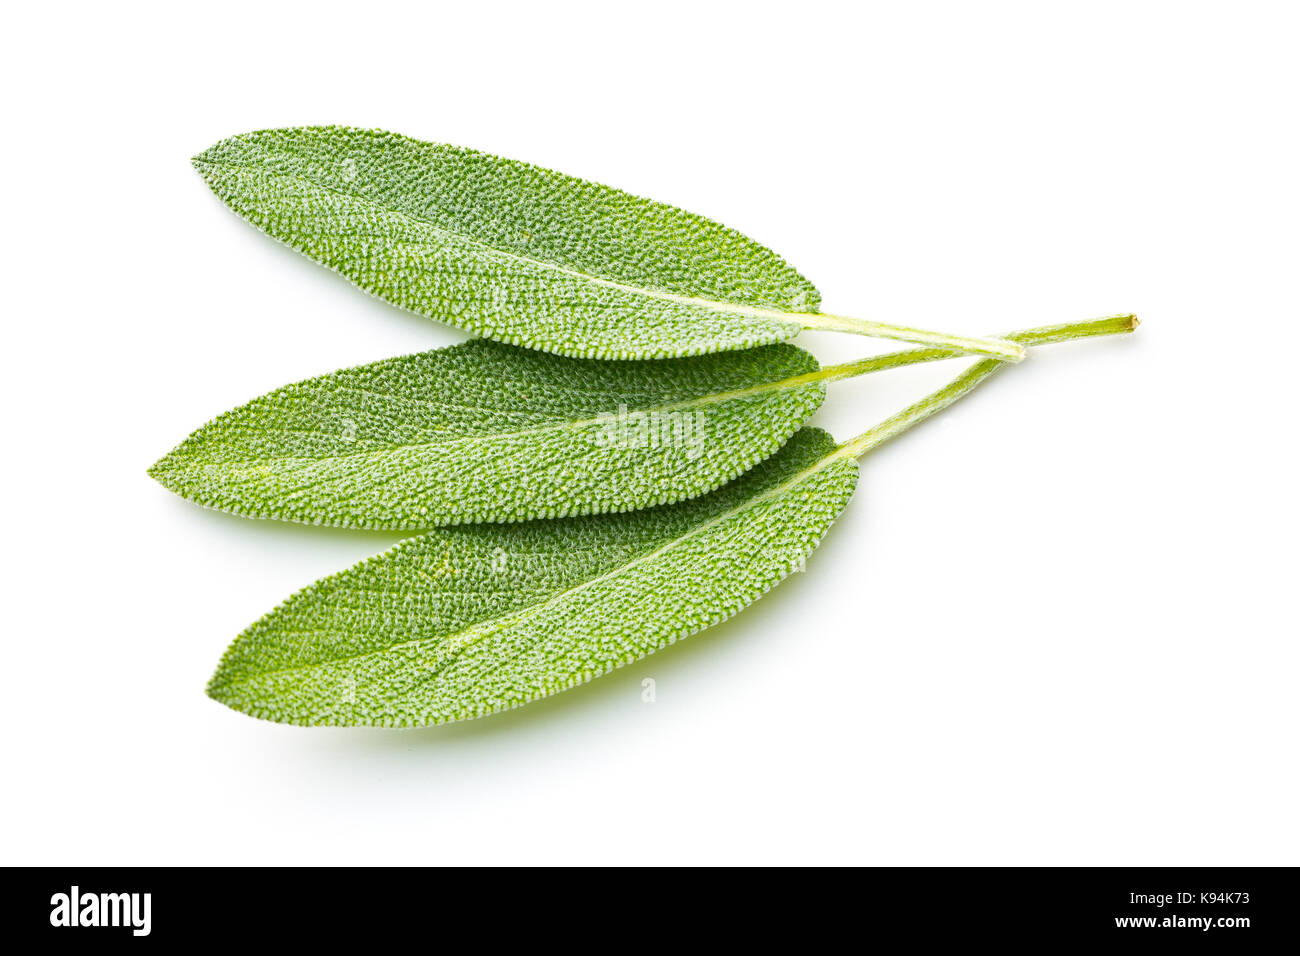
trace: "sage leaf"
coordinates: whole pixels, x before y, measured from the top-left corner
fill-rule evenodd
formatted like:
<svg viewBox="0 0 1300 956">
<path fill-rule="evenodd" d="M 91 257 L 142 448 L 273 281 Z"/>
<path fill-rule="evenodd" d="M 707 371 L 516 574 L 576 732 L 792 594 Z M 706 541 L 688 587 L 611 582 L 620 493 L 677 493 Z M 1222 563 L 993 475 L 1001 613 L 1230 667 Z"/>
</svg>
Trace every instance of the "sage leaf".
<svg viewBox="0 0 1300 956">
<path fill-rule="evenodd" d="M 795 569 L 819 541 L 851 496 L 859 468 L 854 458 L 835 458 L 835 442 L 821 429 L 802 429 L 781 451 L 736 481 L 702 498 L 638 512 L 506 525 L 478 525 L 446 529 L 402 542 L 391 550 L 308 587 L 248 629 L 228 650 L 207 691 L 213 698 L 249 715 L 293 724 L 410 726 L 440 723 L 506 710 L 584 682 L 737 613 Z"/>
<path fill-rule="evenodd" d="M 197 431 L 149 470 L 166 487 L 203 505 L 239 514 L 345 527 L 412 529 L 480 521 L 509 521 L 636 509 L 696 496 L 724 483 L 775 452 L 820 405 L 825 393 L 812 355 L 784 343 L 734 353 L 668 360 L 617 362 L 566 358 L 479 340 L 448 348 L 371 363 L 287 386 L 229 412 Z"/>
<path fill-rule="evenodd" d="M 716 222 L 667 205 L 528 164 L 462 148 L 424 142 L 381 131 L 325 126 L 256 131 L 222 140 L 191 160 L 211 188 L 231 209 L 268 234 L 343 275 L 360 288 L 398 306 L 497 341 L 575 357 L 634 359 L 686 356 L 786 341 L 805 328 L 833 329 L 951 347 L 1017 362 L 1024 352 L 1012 342 L 938 333 L 817 312 L 821 297 L 814 286 L 771 250 Z"/>
<path fill-rule="evenodd" d="M 847 504 L 857 483 L 859 456 L 953 403 L 1005 365 L 995 359 L 977 361 L 946 386 L 841 446 L 818 428 L 801 428 L 780 451 L 738 479 L 703 497 L 631 513 L 443 529 L 399 543 L 393 549 L 307 587 L 247 629 L 229 648 L 208 687 L 209 696 L 245 714 L 291 724 L 406 726 L 443 723 L 507 710 L 588 681 L 734 615 L 803 563 Z M 1018 333 L 1019 340 L 1048 342 L 1133 331 L 1135 317 L 1117 317 Z"/>
</svg>

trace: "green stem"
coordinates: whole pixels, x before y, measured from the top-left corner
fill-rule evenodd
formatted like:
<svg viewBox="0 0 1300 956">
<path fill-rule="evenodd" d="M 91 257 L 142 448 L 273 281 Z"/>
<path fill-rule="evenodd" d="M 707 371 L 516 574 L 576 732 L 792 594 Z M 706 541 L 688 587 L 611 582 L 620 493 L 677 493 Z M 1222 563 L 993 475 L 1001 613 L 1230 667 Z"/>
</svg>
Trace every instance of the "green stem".
<svg viewBox="0 0 1300 956">
<path fill-rule="evenodd" d="M 793 314 L 789 317 L 798 319 L 807 329 L 840 331 L 874 337 L 893 339 L 956 350 L 960 353 L 990 356 L 1001 361 L 1013 363 L 1021 361 L 1026 353 L 1019 343 L 997 338 L 960 336 L 826 313 L 808 314 Z"/>
<path fill-rule="evenodd" d="M 975 363 L 942 388 L 881 422 L 864 433 L 840 446 L 837 457 L 859 457 L 957 401 L 1002 367 L 1002 361 L 985 359 Z M 1135 315 L 1119 315 L 1096 320 L 1031 329 L 1011 334 L 1007 338 L 1028 347 L 1088 337 L 1132 332 L 1139 325 Z M 822 370 L 828 373 L 860 365 L 874 360 L 870 359 Z M 881 356 L 877 359 L 889 359 L 895 356 Z M 914 350 L 912 354 L 929 350 Z M 900 357 L 910 353 L 895 353 Z M 911 364 L 905 361 L 894 364 Z"/>
<path fill-rule="evenodd" d="M 1006 337 L 1026 346 L 1036 346 L 1083 338 L 1134 332 L 1141 322 L 1135 314 L 1120 314 L 1097 319 L 1035 328 L 1012 333 Z"/>
<path fill-rule="evenodd" d="M 847 379 L 874 372 L 916 364 L 968 356 L 968 352 L 955 348 L 926 348 L 884 354 L 824 368 L 763 386 L 764 390 L 820 382 L 827 383 Z M 1034 328 L 1006 334 L 1003 338 L 1023 346 L 1034 346 L 1072 339 L 1129 332 L 1136 328 L 1138 321 L 1135 315 L 1123 314 L 1092 320 Z"/>
</svg>

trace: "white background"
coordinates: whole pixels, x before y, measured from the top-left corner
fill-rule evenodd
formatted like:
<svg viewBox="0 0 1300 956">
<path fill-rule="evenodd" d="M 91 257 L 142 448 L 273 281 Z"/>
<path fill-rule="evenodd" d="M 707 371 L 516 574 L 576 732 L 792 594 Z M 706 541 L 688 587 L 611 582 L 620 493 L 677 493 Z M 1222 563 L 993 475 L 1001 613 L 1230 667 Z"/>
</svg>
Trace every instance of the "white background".
<svg viewBox="0 0 1300 956">
<path fill-rule="evenodd" d="M 461 863 L 1297 864 L 1296 391 L 1300 204 L 1296 7 L 1262 2 L 681 4 L 248 4 L 11 8 L 4 36 L 4 498 L 3 862 L 52 864 Z M 851 506 L 803 573 L 727 624 L 583 688 L 504 716 L 428 731 L 306 730 L 250 720 L 205 698 L 202 687 L 230 639 L 296 588 L 384 548 L 398 537 L 253 522 L 201 510 L 152 483 L 144 469 L 207 418 L 273 387 L 327 370 L 461 340 L 461 334 L 386 306 L 246 226 L 206 190 L 187 157 L 234 132 L 318 122 L 375 126 L 528 160 L 706 213 L 774 247 L 819 285 L 826 310 L 978 334 L 1134 310 L 1145 322 L 1135 337 L 1046 347 L 939 418 L 871 455 Z M 835 386 L 818 421 L 844 440 L 948 378 L 950 368 L 916 368 Z M 826 360 L 850 359 L 879 343 L 825 332 L 798 340 Z M 657 680 L 657 703 L 641 702 L 644 677 Z"/>
</svg>

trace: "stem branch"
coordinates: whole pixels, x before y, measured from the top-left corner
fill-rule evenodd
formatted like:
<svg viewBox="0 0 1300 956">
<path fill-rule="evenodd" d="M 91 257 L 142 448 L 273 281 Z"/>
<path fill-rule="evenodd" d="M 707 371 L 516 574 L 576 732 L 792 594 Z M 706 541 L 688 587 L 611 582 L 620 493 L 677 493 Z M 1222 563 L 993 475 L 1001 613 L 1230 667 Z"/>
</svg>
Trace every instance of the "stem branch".
<svg viewBox="0 0 1300 956">
<path fill-rule="evenodd" d="M 840 447 L 839 455 L 843 457 L 858 457 L 910 428 L 965 396 L 1005 364 L 998 360 L 984 359 L 975 363 L 943 387 L 878 424 Z M 1132 332 L 1139 325 L 1136 316 L 1128 314 L 1081 322 L 1036 328 L 1013 333 L 1006 338 L 1027 346 L 1033 346 L 1088 337 Z M 933 360 L 929 357 L 914 357 L 941 350 L 914 350 L 823 369 L 841 379 L 873 369 L 857 368 L 868 363 L 891 360 L 890 364 L 878 367 L 889 367 Z M 938 358 L 956 357 L 959 353 L 946 350 L 950 353 Z M 903 362 L 904 356 L 915 356 Z"/>
</svg>

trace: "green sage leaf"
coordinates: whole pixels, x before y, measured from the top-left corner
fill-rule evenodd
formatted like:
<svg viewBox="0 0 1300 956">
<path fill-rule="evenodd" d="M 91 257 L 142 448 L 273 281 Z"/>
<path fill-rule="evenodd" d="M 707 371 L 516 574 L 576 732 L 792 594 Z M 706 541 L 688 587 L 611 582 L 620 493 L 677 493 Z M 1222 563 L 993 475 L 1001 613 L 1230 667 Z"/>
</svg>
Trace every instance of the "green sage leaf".
<svg viewBox="0 0 1300 956">
<path fill-rule="evenodd" d="M 829 328 L 959 348 L 1017 361 L 1024 353 L 1007 341 L 955 336 L 819 313 L 819 294 L 813 285 L 769 249 L 716 222 L 667 205 L 517 161 L 383 132 L 329 126 L 268 130 L 230 137 L 199 154 L 192 162 L 216 194 L 246 220 L 392 304 L 498 341 L 576 357 L 635 359 L 683 356 L 744 348 L 787 340 L 804 328 Z"/>
<path fill-rule="evenodd" d="M 409 726 L 441 723 L 503 711 L 583 683 L 734 615 L 796 569 L 822 538 L 853 493 L 859 466 L 820 429 L 804 428 L 772 457 L 737 480 L 702 498 L 638 512 L 506 525 L 477 525 L 441 530 L 400 543 L 391 550 L 307 587 L 244 632 L 229 648 L 208 688 L 209 695 L 244 714 L 292 724 Z"/>
<path fill-rule="evenodd" d="M 413 529 L 480 521 L 506 521 L 631 510 L 693 497 L 717 487 L 775 452 L 820 405 L 825 393 L 814 357 L 792 345 L 778 344 L 734 353 L 667 360 L 618 362 L 572 359 L 479 340 L 457 346 L 363 365 L 281 388 L 221 416 L 197 431 L 149 470 L 166 487 L 201 504 L 233 513 L 327 525 L 384 529 Z"/>
</svg>

